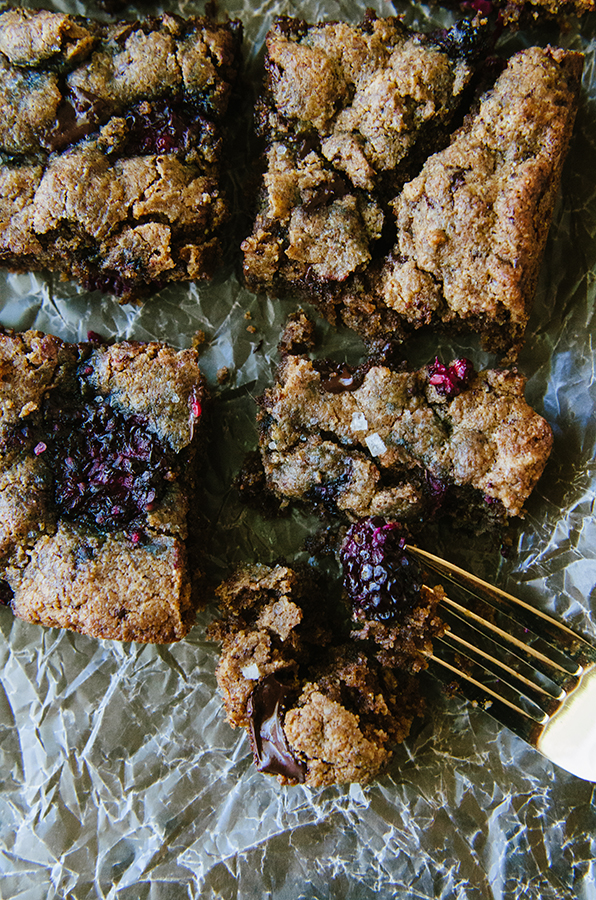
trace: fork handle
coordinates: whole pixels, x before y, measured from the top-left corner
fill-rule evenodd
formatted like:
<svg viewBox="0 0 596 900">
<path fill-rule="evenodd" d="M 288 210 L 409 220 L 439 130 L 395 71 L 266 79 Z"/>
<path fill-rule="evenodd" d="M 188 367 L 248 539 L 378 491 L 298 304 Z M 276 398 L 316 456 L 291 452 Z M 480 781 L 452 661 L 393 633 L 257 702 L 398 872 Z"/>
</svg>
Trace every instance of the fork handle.
<svg viewBox="0 0 596 900">
<path fill-rule="evenodd" d="M 576 687 L 568 694 L 561 706 L 549 720 L 536 742 L 537 749 L 546 757 L 566 770 L 579 777 L 592 782 L 596 782 L 596 664 L 591 664 L 585 668 Z"/>
</svg>

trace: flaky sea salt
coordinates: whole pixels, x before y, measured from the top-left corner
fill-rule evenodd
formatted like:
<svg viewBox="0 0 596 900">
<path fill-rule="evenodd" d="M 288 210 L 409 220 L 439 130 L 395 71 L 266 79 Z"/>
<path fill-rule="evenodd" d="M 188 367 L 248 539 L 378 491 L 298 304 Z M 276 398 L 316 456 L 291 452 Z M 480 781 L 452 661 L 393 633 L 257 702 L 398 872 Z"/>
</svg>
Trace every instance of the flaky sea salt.
<svg viewBox="0 0 596 900">
<path fill-rule="evenodd" d="M 243 677 L 250 680 L 259 680 L 260 676 L 260 671 L 256 663 L 252 663 L 241 669 Z"/>
<path fill-rule="evenodd" d="M 374 433 L 365 437 L 365 442 L 370 452 L 374 456 L 380 456 L 387 451 L 387 447 L 380 435 L 378 433 Z"/>
<path fill-rule="evenodd" d="M 350 427 L 352 431 L 364 431 L 368 429 L 368 422 L 366 418 L 362 412 L 355 412 L 352 417 Z"/>
</svg>

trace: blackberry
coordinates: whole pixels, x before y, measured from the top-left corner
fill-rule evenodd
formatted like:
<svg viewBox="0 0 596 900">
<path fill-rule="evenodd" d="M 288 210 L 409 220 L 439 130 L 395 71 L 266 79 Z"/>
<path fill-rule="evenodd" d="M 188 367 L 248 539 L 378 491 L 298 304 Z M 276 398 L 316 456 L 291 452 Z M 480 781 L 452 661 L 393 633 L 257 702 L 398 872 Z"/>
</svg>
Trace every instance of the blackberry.
<svg viewBox="0 0 596 900">
<path fill-rule="evenodd" d="M 355 612 L 363 612 L 367 617 L 383 621 L 389 621 L 402 618 L 417 605 L 421 585 L 420 570 L 416 563 L 403 551 L 406 543 L 401 524 L 388 522 L 381 517 L 377 516 L 361 520 L 350 528 L 340 552 L 340 559 L 343 567 L 344 587 Z"/>
<path fill-rule="evenodd" d="M 46 423 L 49 428 L 43 452 L 55 473 L 55 501 L 60 513 L 107 529 L 136 527 L 157 504 L 163 493 L 166 483 L 175 479 L 173 454 L 158 437 L 148 430 L 146 421 L 139 415 L 124 416 L 105 401 L 67 408 L 50 407 L 46 412 Z"/>
</svg>

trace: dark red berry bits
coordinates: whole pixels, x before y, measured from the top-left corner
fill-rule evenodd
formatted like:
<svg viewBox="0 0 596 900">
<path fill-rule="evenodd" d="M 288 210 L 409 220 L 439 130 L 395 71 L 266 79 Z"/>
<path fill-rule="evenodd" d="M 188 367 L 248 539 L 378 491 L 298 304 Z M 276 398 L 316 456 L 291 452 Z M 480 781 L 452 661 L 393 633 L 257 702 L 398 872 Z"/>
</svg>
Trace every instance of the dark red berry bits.
<svg viewBox="0 0 596 900">
<path fill-rule="evenodd" d="M 450 400 L 458 395 L 467 385 L 474 372 L 473 362 L 465 358 L 456 359 L 451 365 L 447 366 L 437 359 L 427 367 L 429 383 L 434 386 L 438 393 Z"/>
<path fill-rule="evenodd" d="M 158 437 L 150 432 L 144 419 L 138 415 L 124 416 L 105 402 L 61 409 L 53 405 L 47 410 L 46 419 L 49 433 L 48 454 L 55 476 L 55 500 L 60 514 L 106 528 L 123 528 L 139 522 L 156 506 L 167 483 L 175 480 L 174 455 Z"/>
<path fill-rule="evenodd" d="M 214 125 L 198 113 L 196 108 L 188 103 L 155 100 L 150 103 L 144 101 L 137 107 L 130 110 L 126 117 L 128 132 L 126 146 L 128 153 L 135 155 L 170 153 L 189 153 L 194 149 L 200 149 L 207 158 L 213 157 L 219 148 L 220 142 Z"/>
</svg>

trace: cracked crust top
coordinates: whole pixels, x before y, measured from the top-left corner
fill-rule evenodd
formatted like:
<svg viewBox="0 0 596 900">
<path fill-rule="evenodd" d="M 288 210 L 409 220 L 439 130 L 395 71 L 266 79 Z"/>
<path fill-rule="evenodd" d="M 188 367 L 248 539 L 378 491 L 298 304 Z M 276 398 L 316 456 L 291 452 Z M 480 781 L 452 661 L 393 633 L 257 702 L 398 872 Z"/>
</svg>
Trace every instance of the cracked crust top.
<svg viewBox="0 0 596 900">
<path fill-rule="evenodd" d="M 415 519 L 436 506 L 449 488 L 472 488 L 481 506 L 499 505 L 507 515 L 519 515 L 545 466 L 552 444 L 552 432 L 547 422 L 530 408 L 524 398 L 525 379 L 511 371 L 496 369 L 475 373 L 455 397 L 442 396 L 431 382 L 431 366 L 414 371 L 395 371 L 384 365 L 364 366 L 360 378 L 347 373 L 346 388 L 329 383 L 310 359 L 289 355 L 281 365 L 276 386 L 266 391 L 260 401 L 260 451 L 269 488 L 286 501 L 301 500 L 339 510 L 351 518 L 378 515 L 399 519 Z"/>
</svg>

